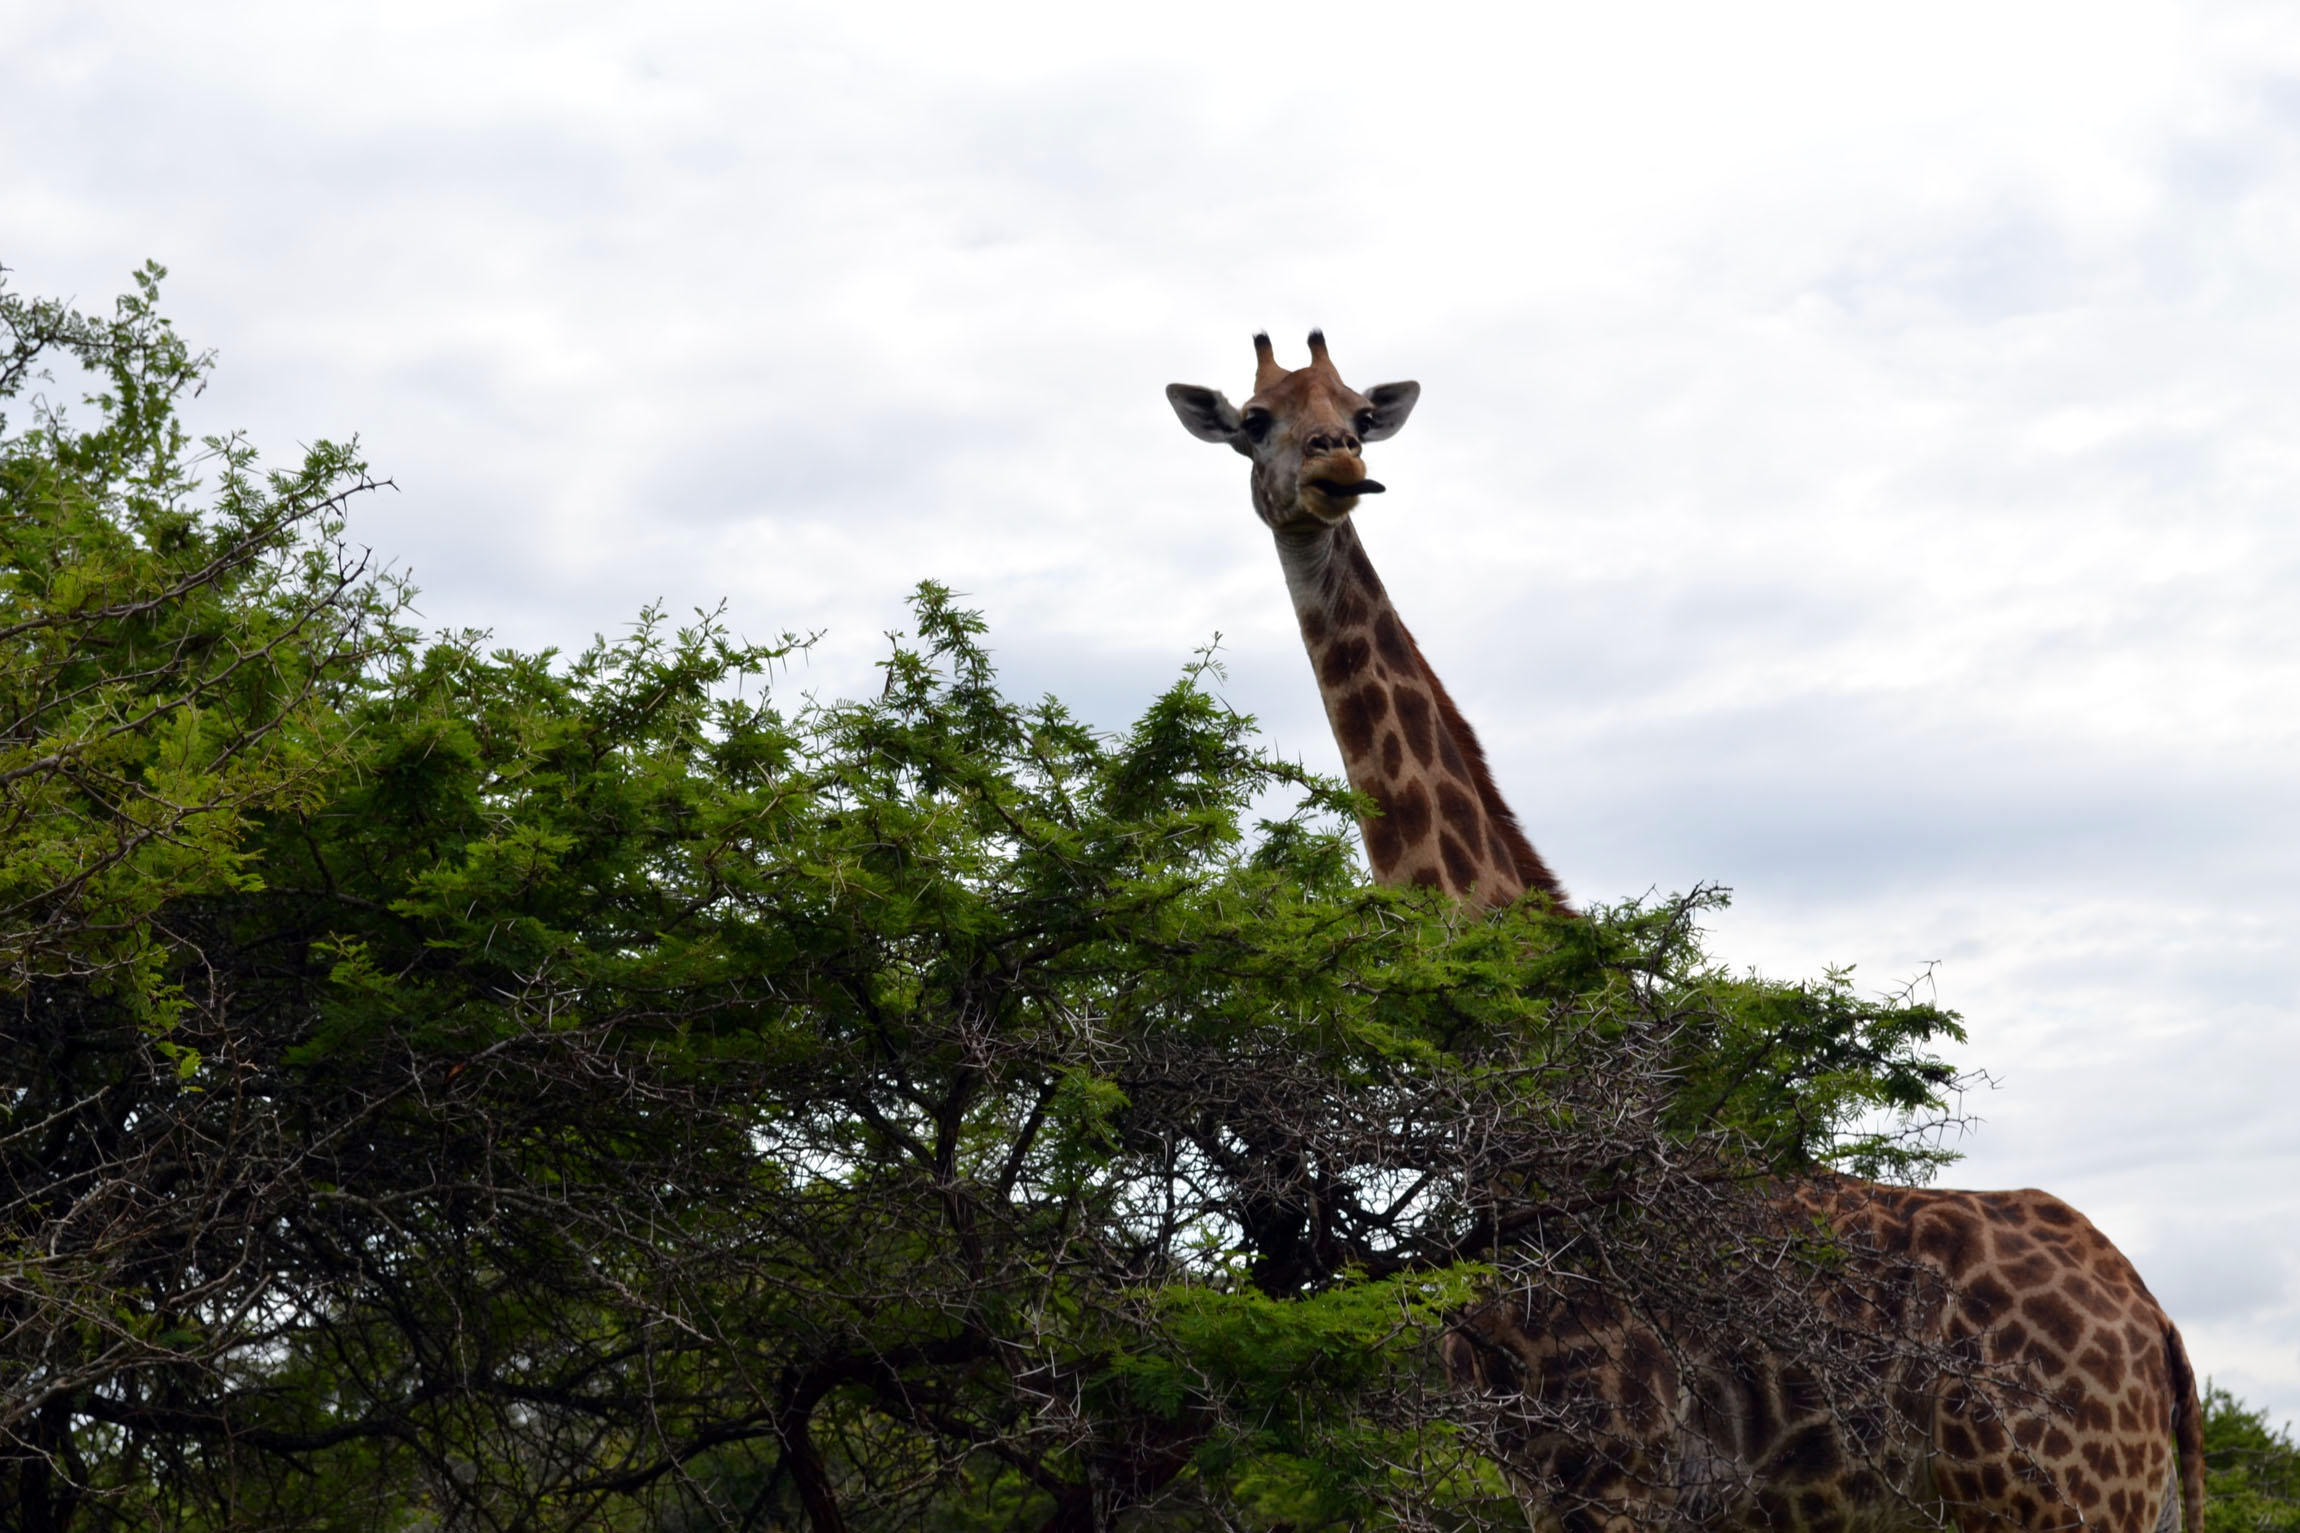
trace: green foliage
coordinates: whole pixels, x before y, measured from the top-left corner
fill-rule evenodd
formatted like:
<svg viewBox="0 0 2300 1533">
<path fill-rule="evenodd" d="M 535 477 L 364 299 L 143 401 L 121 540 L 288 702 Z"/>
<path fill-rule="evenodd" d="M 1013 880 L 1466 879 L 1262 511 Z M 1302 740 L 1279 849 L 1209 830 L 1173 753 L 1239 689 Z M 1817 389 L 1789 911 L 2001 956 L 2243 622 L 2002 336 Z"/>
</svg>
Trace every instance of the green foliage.
<svg viewBox="0 0 2300 1533">
<path fill-rule="evenodd" d="M 1392 1488 L 1407 1494 L 1424 1514 L 1510 1506 L 1502 1477 L 1442 1422 L 1415 1419 L 1413 1352 L 1397 1343 L 1441 1329 L 1448 1314 L 1475 1300 L 1489 1270 L 1462 1263 L 1436 1274 L 1352 1283 L 1284 1300 L 1249 1290 L 1183 1285 L 1161 1292 L 1163 1351 L 1113 1358 L 1109 1376 L 1137 1406 L 1171 1419 L 1213 1398 L 1224 1407 L 1193 1454 L 1193 1467 L 1258 1519 L 1275 1526 L 1346 1526 L 1364 1514 L 1370 1491 Z"/>
<path fill-rule="evenodd" d="M 261 885 L 243 841 L 251 815 L 311 799 L 338 761 L 331 690 L 365 651 L 393 603 L 334 540 L 346 500 L 372 485 L 354 450 L 321 441 L 295 470 L 260 474 L 251 448 L 238 439 L 210 439 L 196 452 L 173 412 L 204 377 L 210 358 L 190 352 L 155 307 L 160 268 L 148 265 L 108 321 L 0 291 L 0 403 L 46 377 L 42 357 L 59 352 L 95 380 L 93 429 L 75 430 L 64 408 L 36 397 L 30 428 L 5 435 L 0 460 L 0 944 L 0 970 L 20 985 L 47 975 L 97 976 L 159 1026 L 172 1012 L 165 953 L 150 923 L 172 899 Z"/>
<path fill-rule="evenodd" d="M 2205 1521 L 2206 1533 L 2300 1533 L 2300 1444 L 2296 1444 L 2289 1426 L 2272 1428 L 2264 1411 L 2248 1408 L 2228 1391 L 2207 1383 L 2203 1398 L 2207 1501 Z"/>
<path fill-rule="evenodd" d="M 1904 994 L 1881 998 L 1858 993 L 1847 970 L 1830 970 L 1818 981 L 1782 984 L 1704 972 L 1697 981 L 1713 1002 L 1709 1025 L 1688 1030 L 1684 1055 L 1685 1086 L 1673 1119 L 1683 1128 L 1714 1112 L 1724 1114 L 1790 1162 L 1824 1159 L 1858 1176 L 1922 1182 L 1956 1155 L 1904 1131 L 1911 1116 L 1936 1111 L 1958 1083 L 1954 1067 L 1924 1051 L 1935 1038 L 1965 1041 L 1957 1017 Z"/>
<path fill-rule="evenodd" d="M 49 407 L 0 443 L 0 689 L 0 953 L 6 956 L 0 1173 L 10 1247 L 2 1367 L 33 1384 L 0 1408 L 0 1513 L 86 1527 L 728 1526 L 1083 1527 L 1131 1506 L 1176 1526 L 1343 1527 L 1442 1510 L 1465 1526 L 1518 1514 L 1456 1420 L 1432 1344 L 1514 1233 L 1539 1226 L 1554 1257 L 1674 1293 L 1700 1240 L 1609 1239 L 1819 1159 L 1922 1173 L 1927 1153 L 1873 1127 L 1938 1111 L 1952 1075 L 1928 1050 L 1955 1018 L 1912 1001 L 1732 976 L 1701 953 L 1695 924 L 1718 893 L 1562 917 L 1530 905 L 1479 921 L 1425 894 L 1362 885 L 1344 790 L 1267 752 L 1198 659 L 1120 735 L 1001 692 L 977 616 L 929 582 L 871 700 L 790 703 L 773 686 L 798 644 L 742 642 L 716 613 L 676 627 L 656 611 L 571 659 L 408 630 L 400 591 L 347 552 L 340 509 L 371 481 L 351 450 L 322 445 L 277 475 L 231 438 L 191 451 L 172 412 L 206 369 L 156 314 L 155 269 L 105 322 L 0 295 L 10 399 L 53 353 L 100 378 L 84 431 Z"/>
</svg>

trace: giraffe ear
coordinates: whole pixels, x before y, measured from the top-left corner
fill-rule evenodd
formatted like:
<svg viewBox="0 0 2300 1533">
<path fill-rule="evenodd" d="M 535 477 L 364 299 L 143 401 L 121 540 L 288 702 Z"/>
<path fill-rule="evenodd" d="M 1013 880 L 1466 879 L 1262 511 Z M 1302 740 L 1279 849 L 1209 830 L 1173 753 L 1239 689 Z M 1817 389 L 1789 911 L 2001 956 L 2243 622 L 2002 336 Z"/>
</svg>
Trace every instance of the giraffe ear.
<svg viewBox="0 0 2300 1533">
<path fill-rule="evenodd" d="M 1402 428 L 1418 400 L 1419 382 L 1406 381 L 1381 384 L 1367 392 L 1374 419 L 1371 426 L 1362 432 L 1363 439 L 1370 442 L 1383 440 L 1394 435 Z"/>
<path fill-rule="evenodd" d="M 1242 432 L 1242 419 L 1237 409 L 1220 392 L 1199 386 L 1172 383 L 1166 390 L 1167 398 L 1184 427 L 1194 436 L 1207 442 L 1230 443 Z"/>
</svg>

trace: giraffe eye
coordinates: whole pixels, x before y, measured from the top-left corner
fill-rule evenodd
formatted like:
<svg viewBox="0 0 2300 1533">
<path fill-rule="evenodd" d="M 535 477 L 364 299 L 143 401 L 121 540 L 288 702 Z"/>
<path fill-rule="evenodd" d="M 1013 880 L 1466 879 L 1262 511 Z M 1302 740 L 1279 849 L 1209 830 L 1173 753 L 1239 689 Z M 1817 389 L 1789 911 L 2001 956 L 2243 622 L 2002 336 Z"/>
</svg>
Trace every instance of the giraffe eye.
<svg viewBox="0 0 2300 1533">
<path fill-rule="evenodd" d="M 1354 422 L 1355 433 L 1362 438 L 1370 435 L 1376 422 L 1376 414 L 1371 408 L 1357 413 Z"/>
<path fill-rule="evenodd" d="M 1260 409 L 1252 409 L 1245 412 L 1242 422 L 1242 429 L 1249 438 L 1258 443 L 1265 439 L 1272 424 L 1272 417 L 1268 411 Z"/>
</svg>

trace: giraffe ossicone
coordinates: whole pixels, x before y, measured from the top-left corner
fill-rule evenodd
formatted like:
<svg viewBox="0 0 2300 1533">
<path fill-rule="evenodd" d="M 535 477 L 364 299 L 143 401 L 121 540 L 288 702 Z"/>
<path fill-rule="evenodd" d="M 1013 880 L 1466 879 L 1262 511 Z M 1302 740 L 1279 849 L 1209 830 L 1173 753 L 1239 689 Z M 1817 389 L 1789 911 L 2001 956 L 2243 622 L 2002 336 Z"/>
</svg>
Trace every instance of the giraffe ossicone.
<svg viewBox="0 0 2300 1533">
<path fill-rule="evenodd" d="M 1818 1170 L 1781 1182 L 1769 1205 L 1784 1220 L 1817 1222 L 1851 1254 L 1853 1308 L 1896 1314 L 1957 1367 L 1905 1381 L 1901 1439 L 1883 1442 L 1861 1424 L 1877 1403 L 1820 1401 L 1753 1338 L 1639 1336 L 1639 1322 L 1595 1305 L 1495 1297 L 1463 1316 L 1446 1337 L 1446 1363 L 1458 1385 L 1504 1398 L 1578 1394 L 1634 1422 L 1613 1454 L 1553 1434 L 1521 1444 L 1506 1462 L 1546 1533 L 1609 1533 L 1678 1523 L 1768 1533 L 1875 1533 L 1955 1524 L 1964 1533 L 2180 1533 L 2203 1533 L 2201 1404 L 2180 1334 L 2127 1259 L 2075 1209 L 2044 1191 L 1976 1192 L 1885 1186 Z M 1257 334 L 1254 391 L 1240 408 L 1212 388 L 1172 384 L 1167 397 L 1187 430 L 1250 458 L 1253 508 L 1273 535 L 1301 631 L 1350 783 L 1381 806 L 1360 828 L 1377 881 L 1438 886 L 1460 901 L 1492 908 L 1536 892 L 1564 906 L 1564 893 L 1500 796 L 1474 735 L 1399 618 L 1350 521 L 1361 498 L 1383 488 L 1367 477 L 1363 446 L 1396 434 L 1420 397 L 1411 381 L 1354 391 L 1333 366 L 1322 332 L 1311 332 L 1308 366 L 1282 368 L 1266 334 Z M 1744 1493 L 1717 1501 L 1719 1484 L 1740 1484 Z"/>
</svg>

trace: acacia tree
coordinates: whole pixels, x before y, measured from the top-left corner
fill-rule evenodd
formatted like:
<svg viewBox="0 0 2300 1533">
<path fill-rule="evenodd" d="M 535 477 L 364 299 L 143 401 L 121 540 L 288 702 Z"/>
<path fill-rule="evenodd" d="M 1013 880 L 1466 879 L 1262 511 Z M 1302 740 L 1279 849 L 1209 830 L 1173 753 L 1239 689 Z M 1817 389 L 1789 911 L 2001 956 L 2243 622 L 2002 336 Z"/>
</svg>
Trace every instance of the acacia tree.
<svg viewBox="0 0 2300 1533">
<path fill-rule="evenodd" d="M 1876 1387 L 1900 1355 L 1841 1348 L 1810 1301 L 1830 1255 L 1768 1213 L 1767 1178 L 1823 1160 L 1921 1172 L 1923 1145 L 1859 1126 L 1938 1107 L 1951 1073 L 1926 1050 L 1955 1023 L 1928 1005 L 1725 975 L 1696 940 L 1715 893 L 1567 918 L 1530 905 L 1486 921 L 1358 876 L 1347 792 L 1267 753 L 1199 658 L 1120 735 L 1000 691 L 975 616 L 926 584 L 876 699 L 786 704 L 771 684 L 793 645 L 740 643 L 716 615 L 673 629 L 656 612 L 572 660 L 411 631 L 402 592 L 346 550 L 340 508 L 371 481 L 353 451 L 321 446 L 293 473 L 265 476 L 237 440 L 188 449 L 172 410 L 206 370 L 156 315 L 153 271 L 109 322 L 0 296 L 13 398 L 54 353 L 106 379 L 85 432 L 50 408 L 0 444 L 7 536 L 0 683 L 11 690 L 0 1172 L 7 1223 L 0 1507 L 22 1527 L 966 1527 L 1520 1525 L 1481 1406 L 1444 1387 L 1433 1344 L 1448 1315 L 1489 1286 L 1589 1285 L 1686 1327 L 1739 1328 L 1850 1390 Z"/>
<path fill-rule="evenodd" d="M 0 406 L 29 407 L 29 423 L 0 415 L 0 985 L 5 991 L 6 1098 L 0 1138 L 9 1241 L 0 1289 L 9 1383 L 0 1411 L 15 1481 L 0 1497 L 25 1527 L 61 1526 L 85 1484 L 74 1401 L 100 1385 L 175 1361 L 218 1361 L 189 1317 L 210 1297 L 229 1303 L 246 1251 L 162 1252 L 177 1234 L 202 1227 L 204 1194 L 226 1188 L 234 1175 L 151 1106 L 196 1091 L 201 1059 L 187 1023 L 200 1009 L 179 928 L 198 901 L 262 887 L 246 839 L 259 818 L 314 796 L 342 762 L 337 706 L 346 680 L 391 640 L 392 586 L 370 578 L 337 538 L 345 503 L 372 484 L 350 450 L 321 442 L 294 471 L 264 474 L 237 438 L 192 445 L 175 412 L 207 370 L 155 308 L 160 269 L 147 266 L 107 320 L 0 291 Z M 84 430 L 45 392 L 58 361 L 90 385 Z M 139 1298 L 171 1264 L 160 1303 Z M 174 1202 L 181 1218 L 145 1216 Z"/>
</svg>

